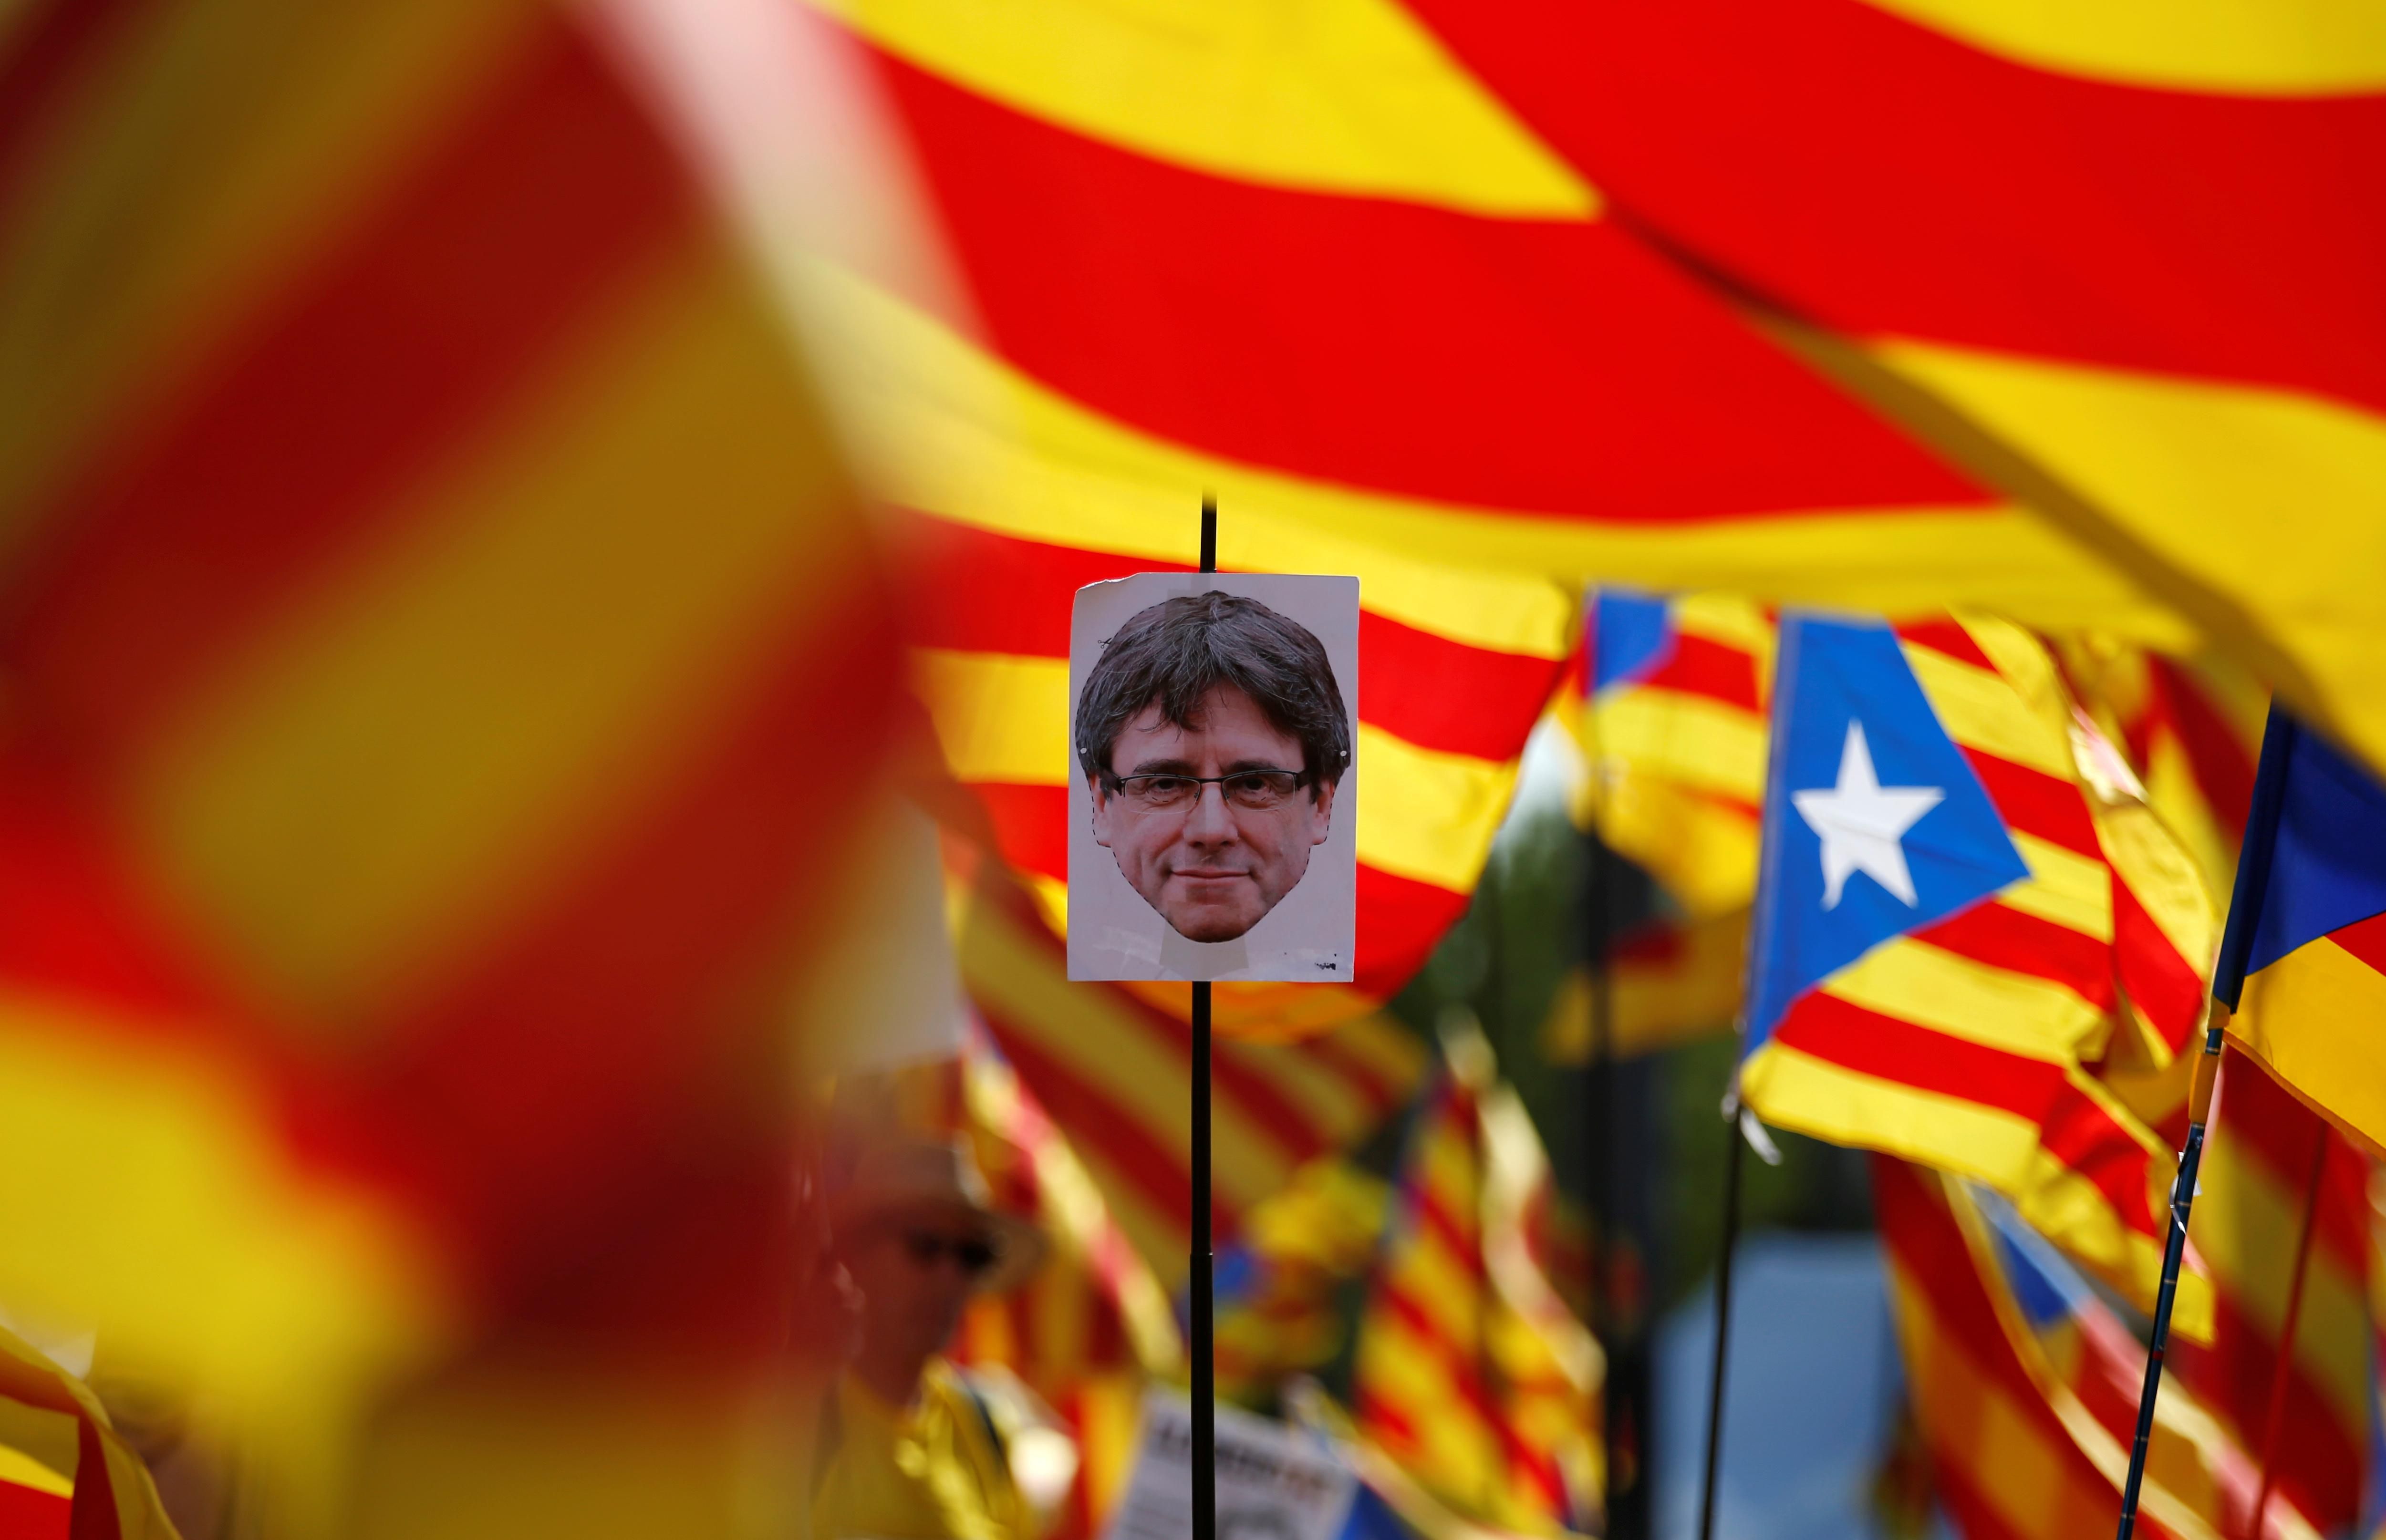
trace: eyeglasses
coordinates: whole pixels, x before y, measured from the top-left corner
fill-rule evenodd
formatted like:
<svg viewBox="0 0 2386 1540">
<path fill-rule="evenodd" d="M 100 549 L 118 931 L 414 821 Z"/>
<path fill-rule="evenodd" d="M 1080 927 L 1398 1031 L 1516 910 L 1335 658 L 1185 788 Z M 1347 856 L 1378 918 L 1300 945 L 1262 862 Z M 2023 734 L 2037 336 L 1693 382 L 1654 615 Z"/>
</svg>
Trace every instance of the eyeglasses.
<svg viewBox="0 0 2386 1540">
<path fill-rule="evenodd" d="M 993 1245 L 981 1238 L 958 1239 L 925 1231 L 906 1231 L 902 1237 L 905 1251 L 914 1265 L 923 1271 L 933 1268 L 942 1258 L 948 1257 L 967 1275 L 974 1277 L 984 1273 L 998 1259 L 998 1252 Z"/>
<path fill-rule="evenodd" d="M 1215 777 L 1199 777 L 1174 773 L 1148 773 L 1111 778 L 1114 787 L 1138 808 L 1159 811 L 1187 808 L 1199 799 L 1202 785 L 1220 784 L 1224 798 L 1237 808 L 1258 811 L 1275 808 L 1291 797 L 1307 779 L 1304 772 L 1273 769 L 1253 769 Z"/>
</svg>

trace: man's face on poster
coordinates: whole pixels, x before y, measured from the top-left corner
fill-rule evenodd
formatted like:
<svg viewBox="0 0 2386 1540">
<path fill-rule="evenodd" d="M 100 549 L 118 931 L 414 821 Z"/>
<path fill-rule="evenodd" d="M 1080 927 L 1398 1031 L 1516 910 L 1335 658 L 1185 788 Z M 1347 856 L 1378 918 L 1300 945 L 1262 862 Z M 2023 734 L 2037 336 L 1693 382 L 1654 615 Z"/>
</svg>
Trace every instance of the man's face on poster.
<svg viewBox="0 0 2386 1540">
<path fill-rule="evenodd" d="M 1304 783 L 1304 750 L 1299 739 L 1277 729 L 1242 689 L 1220 684 L 1203 697 L 1187 728 L 1167 721 L 1155 700 L 1127 723 L 1111 747 L 1111 778 L 1090 781 L 1095 840 L 1111 851 L 1124 878 L 1179 933 L 1195 942 L 1224 942 L 1242 936 L 1302 880 L 1312 848 L 1330 837 L 1334 782 Z"/>
</svg>

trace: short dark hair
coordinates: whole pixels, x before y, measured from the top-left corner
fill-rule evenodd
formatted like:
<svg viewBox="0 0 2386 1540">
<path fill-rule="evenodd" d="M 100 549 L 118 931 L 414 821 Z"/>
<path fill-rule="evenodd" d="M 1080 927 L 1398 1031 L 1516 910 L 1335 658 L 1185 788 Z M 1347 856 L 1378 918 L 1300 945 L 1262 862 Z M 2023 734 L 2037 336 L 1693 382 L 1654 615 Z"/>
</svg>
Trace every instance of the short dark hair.
<svg viewBox="0 0 2386 1540">
<path fill-rule="evenodd" d="M 1303 784 L 1337 783 L 1351 759 L 1351 729 L 1326 650 L 1310 630 L 1250 598 L 1212 591 L 1171 599 L 1139 611 L 1108 641 L 1086 680 L 1075 711 L 1074 747 L 1086 776 L 1111 785 L 1116 779 L 1110 761 L 1118 736 L 1136 717 L 1155 702 L 1166 722 L 1191 730 L 1201 701 L 1217 685 L 1230 685 L 1245 693 L 1277 730 L 1298 739 L 1303 747 Z"/>
</svg>

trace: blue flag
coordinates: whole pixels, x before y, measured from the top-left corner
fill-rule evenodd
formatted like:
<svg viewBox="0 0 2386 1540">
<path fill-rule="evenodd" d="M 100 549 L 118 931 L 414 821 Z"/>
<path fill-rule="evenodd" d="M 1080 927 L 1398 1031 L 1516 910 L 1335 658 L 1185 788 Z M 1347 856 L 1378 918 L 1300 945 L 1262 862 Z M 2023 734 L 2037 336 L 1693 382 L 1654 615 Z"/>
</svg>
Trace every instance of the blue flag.
<svg viewBox="0 0 2386 1540">
<path fill-rule="evenodd" d="M 2368 770 L 2274 705 L 2266 726 L 2258 774 L 2213 991 L 2227 1006 L 2238 1007 L 2245 976 L 2264 970 L 2309 943 L 2386 910 L 2386 787 Z"/>
<path fill-rule="evenodd" d="M 1893 632 L 1878 622 L 1824 620 L 1792 613 L 1780 624 L 1759 878 L 1752 942 L 1745 1054 L 1760 1048 L 1798 997 L 1883 943 L 1961 911 L 2029 873 L 1977 773 L 1942 726 Z"/>
</svg>

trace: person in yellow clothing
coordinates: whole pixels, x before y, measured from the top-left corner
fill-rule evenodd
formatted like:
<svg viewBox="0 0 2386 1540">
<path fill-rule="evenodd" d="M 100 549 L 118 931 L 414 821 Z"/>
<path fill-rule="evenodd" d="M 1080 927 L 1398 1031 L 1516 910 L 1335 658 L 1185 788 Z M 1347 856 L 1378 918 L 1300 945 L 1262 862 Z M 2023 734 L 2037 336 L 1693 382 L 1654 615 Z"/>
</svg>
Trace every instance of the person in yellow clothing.
<svg viewBox="0 0 2386 1540">
<path fill-rule="evenodd" d="M 838 1255 L 863 1298 L 860 1346 L 835 1393 L 825 1425 L 813 1513 L 814 1540 L 1029 1540 L 1030 1520 L 1007 1461 L 1004 1434 L 990 1404 L 942 1354 L 972 1294 L 1010 1288 L 1034 1270 L 1046 1246 L 1036 1227 L 990 1205 L 984 1182 L 961 1145 L 906 1141 L 864 1152 L 833 1208 Z"/>
</svg>

